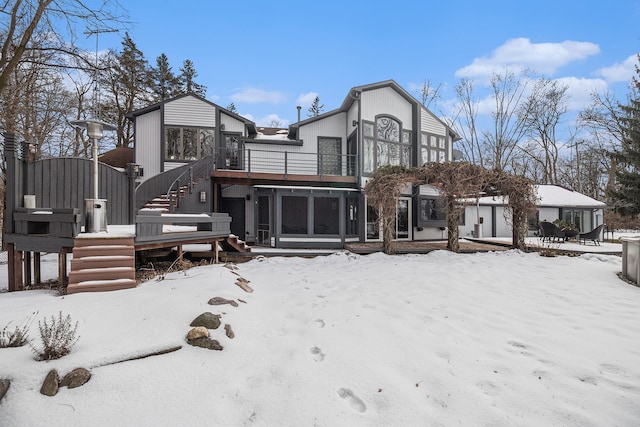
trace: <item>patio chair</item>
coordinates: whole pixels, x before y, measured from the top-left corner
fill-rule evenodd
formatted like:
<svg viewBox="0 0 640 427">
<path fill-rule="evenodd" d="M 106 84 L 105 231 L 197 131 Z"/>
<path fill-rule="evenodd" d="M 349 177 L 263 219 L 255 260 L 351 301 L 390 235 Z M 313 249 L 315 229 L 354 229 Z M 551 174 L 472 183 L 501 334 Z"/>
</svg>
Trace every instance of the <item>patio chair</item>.
<svg viewBox="0 0 640 427">
<path fill-rule="evenodd" d="M 555 242 L 564 242 L 566 237 L 564 232 L 555 224 L 547 221 L 543 221 L 539 223 L 540 234 L 542 241 Z"/>
<path fill-rule="evenodd" d="M 586 233 L 580 233 L 578 236 L 578 242 L 586 244 L 587 240 L 593 241 L 595 245 L 600 246 L 600 235 L 603 228 L 605 224 L 601 224 L 594 229 Z"/>
</svg>

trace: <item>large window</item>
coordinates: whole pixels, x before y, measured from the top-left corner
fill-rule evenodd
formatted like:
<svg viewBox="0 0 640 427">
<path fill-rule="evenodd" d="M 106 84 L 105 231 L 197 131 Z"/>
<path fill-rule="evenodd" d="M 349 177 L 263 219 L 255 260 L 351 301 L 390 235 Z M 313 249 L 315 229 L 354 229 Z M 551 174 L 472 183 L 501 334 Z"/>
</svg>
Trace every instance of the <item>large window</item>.
<svg viewBox="0 0 640 427">
<path fill-rule="evenodd" d="M 339 198 L 335 197 L 313 197 L 314 211 L 314 234 L 323 234 L 338 235 L 339 233 L 340 218 L 339 213 Z"/>
<path fill-rule="evenodd" d="M 392 117 L 386 116 L 380 116 L 376 118 L 375 123 L 371 122 L 363 121 L 363 129 L 364 151 L 363 159 L 364 163 L 364 173 L 370 173 L 375 171 L 378 167 L 388 165 L 401 165 L 407 167 L 411 167 L 411 148 L 412 134 L 410 130 L 402 129 L 401 123 Z"/>
<path fill-rule="evenodd" d="M 282 215 L 281 220 L 282 234 L 307 234 L 308 203 L 307 202 L 308 198 L 305 196 L 282 196 Z"/>
<path fill-rule="evenodd" d="M 165 126 L 165 145 L 164 156 L 165 160 L 171 160 L 186 161 L 197 160 L 212 154 L 215 143 L 215 130 L 210 128 Z"/>
<path fill-rule="evenodd" d="M 563 209 L 563 218 L 565 222 L 572 224 L 575 228 L 581 232 L 589 232 L 592 228 L 592 217 L 591 210 L 579 209 Z"/>
<path fill-rule="evenodd" d="M 419 213 L 419 220 L 422 225 L 432 223 L 444 223 L 446 220 L 446 215 L 447 211 L 443 198 L 420 198 Z"/>
<path fill-rule="evenodd" d="M 341 138 L 319 137 L 318 140 L 318 175 L 342 175 L 342 142 Z"/>
<path fill-rule="evenodd" d="M 421 160 L 422 164 L 431 162 L 434 163 L 444 163 L 447 159 L 447 149 L 446 138 L 442 136 L 425 133 L 421 133 Z"/>
</svg>

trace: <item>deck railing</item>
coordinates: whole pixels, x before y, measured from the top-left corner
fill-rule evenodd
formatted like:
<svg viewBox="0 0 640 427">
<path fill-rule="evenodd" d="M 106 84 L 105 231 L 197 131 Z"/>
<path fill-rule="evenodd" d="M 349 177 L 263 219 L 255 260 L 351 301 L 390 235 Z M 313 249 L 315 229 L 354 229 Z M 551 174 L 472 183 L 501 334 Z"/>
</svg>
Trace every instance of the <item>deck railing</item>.
<svg viewBox="0 0 640 427">
<path fill-rule="evenodd" d="M 356 155 L 310 153 L 282 150 L 268 150 L 247 148 L 235 150 L 220 148 L 213 151 L 217 170 L 236 170 L 251 173 L 261 173 L 307 175 L 357 176 L 356 164 Z"/>
</svg>

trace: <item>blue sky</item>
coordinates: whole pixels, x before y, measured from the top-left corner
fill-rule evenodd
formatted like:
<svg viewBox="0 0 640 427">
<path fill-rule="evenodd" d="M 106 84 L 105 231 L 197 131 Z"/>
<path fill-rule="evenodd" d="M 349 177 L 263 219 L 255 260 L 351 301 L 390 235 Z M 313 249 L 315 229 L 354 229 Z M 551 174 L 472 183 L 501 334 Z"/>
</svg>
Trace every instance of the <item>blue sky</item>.
<svg viewBox="0 0 640 427">
<path fill-rule="evenodd" d="M 449 0 L 444 2 L 398 0 L 391 2 L 352 1 L 246 1 L 184 0 L 180 2 L 137 0 L 124 3 L 132 21 L 129 33 L 152 65 L 161 53 L 166 54 L 176 73 L 185 59 L 193 60 L 199 74 L 198 81 L 208 87 L 206 98 L 226 108 L 233 101 L 240 113 L 265 126 L 275 117 L 285 125 L 297 121 L 296 105 L 302 105 L 302 119 L 306 118 L 307 109 L 315 94 L 319 96 L 325 112 L 339 107 L 350 87 L 392 79 L 417 97 L 417 86 L 426 80 L 441 86 L 442 99 L 434 109 L 437 114 L 448 114 L 447 107 L 455 96 L 454 87 L 462 77 L 472 78 L 480 91 L 492 72 L 508 67 L 512 70 L 526 67 L 570 85 L 569 107 L 577 109 L 587 103 L 591 89 L 609 89 L 622 100 L 626 96 L 640 47 L 640 1 L 538 0 L 534 2 Z M 100 39 L 100 49 L 121 48 L 118 34 L 103 34 Z"/>
</svg>

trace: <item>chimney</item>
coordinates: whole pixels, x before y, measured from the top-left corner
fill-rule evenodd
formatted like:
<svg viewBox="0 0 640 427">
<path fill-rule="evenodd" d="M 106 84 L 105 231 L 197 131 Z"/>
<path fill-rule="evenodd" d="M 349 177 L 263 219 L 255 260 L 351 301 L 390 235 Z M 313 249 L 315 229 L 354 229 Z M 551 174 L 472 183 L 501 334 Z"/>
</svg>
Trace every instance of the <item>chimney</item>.
<svg viewBox="0 0 640 427">
<path fill-rule="evenodd" d="M 301 116 L 300 118 L 301 112 L 301 106 L 297 106 L 296 109 L 297 107 L 297 111 L 298 117 L 297 115 L 297 120 L 299 123 Z"/>
</svg>

